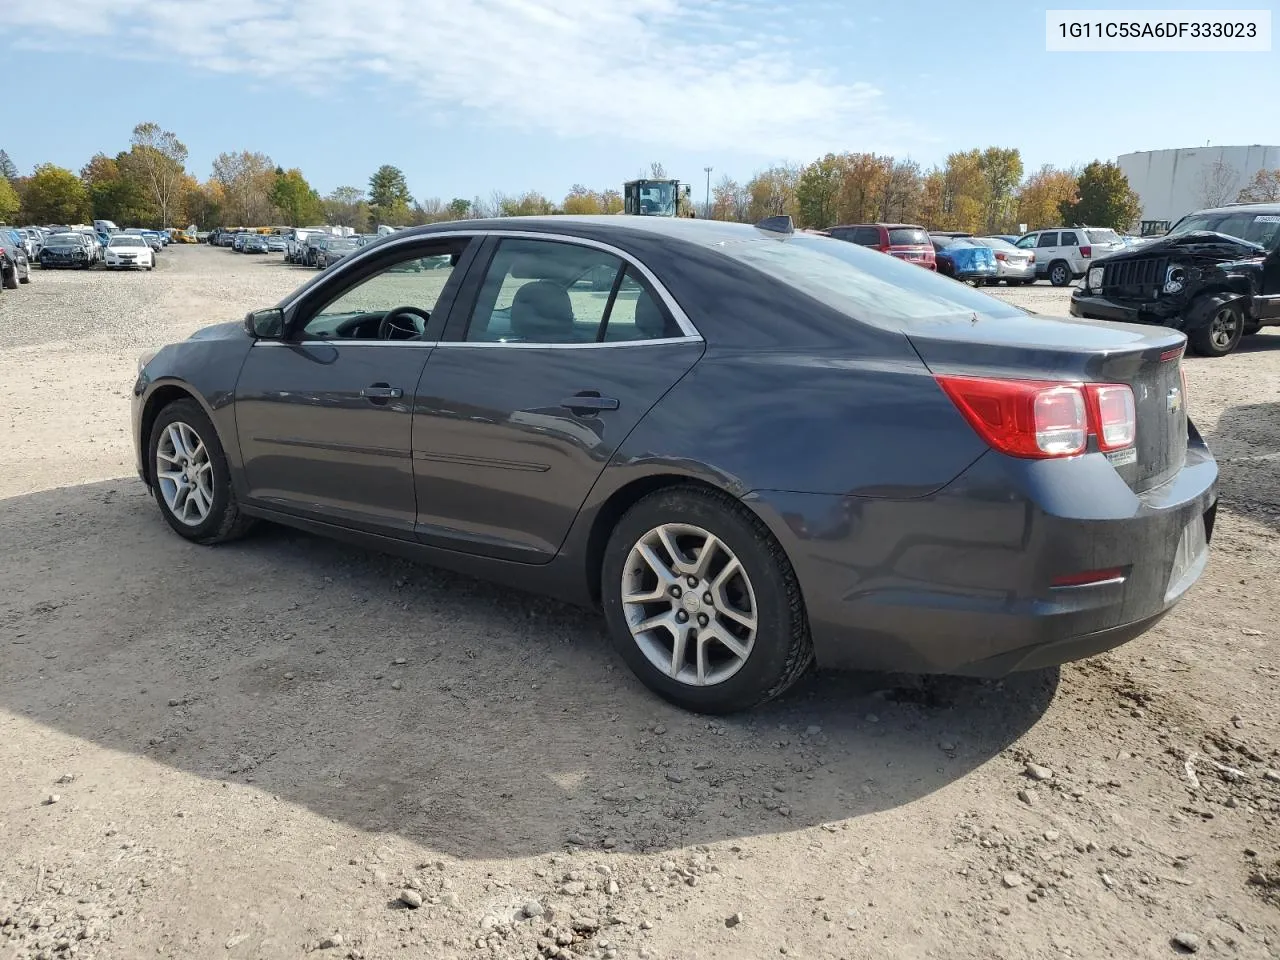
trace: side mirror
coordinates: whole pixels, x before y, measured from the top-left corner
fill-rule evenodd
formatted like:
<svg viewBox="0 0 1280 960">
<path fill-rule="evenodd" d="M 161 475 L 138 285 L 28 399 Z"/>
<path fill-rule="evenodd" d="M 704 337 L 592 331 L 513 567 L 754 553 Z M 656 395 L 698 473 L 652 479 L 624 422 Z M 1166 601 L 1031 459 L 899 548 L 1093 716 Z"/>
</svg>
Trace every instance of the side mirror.
<svg viewBox="0 0 1280 960">
<path fill-rule="evenodd" d="M 281 339 L 284 334 L 284 315 L 282 310 L 278 308 L 268 308 L 247 313 L 244 322 L 245 328 L 251 337 L 258 339 Z"/>
</svg>

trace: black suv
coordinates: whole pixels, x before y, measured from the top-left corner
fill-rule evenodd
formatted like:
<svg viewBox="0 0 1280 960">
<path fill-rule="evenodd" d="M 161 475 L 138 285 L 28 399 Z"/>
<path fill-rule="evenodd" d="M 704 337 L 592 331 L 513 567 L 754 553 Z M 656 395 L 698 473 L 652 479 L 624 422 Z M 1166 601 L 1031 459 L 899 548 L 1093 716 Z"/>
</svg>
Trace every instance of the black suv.
<svg viewBox="0 0 1280 960">
<path fill-rule="evenodd" d="M 1178 221 L 1163 238 L 1091 263 L 1083 283 L 1073 292 L 1070 311 L 1076 317 L 1167 325 L 1186 332 L 1192 350 L 1204 356 L 1222 357 L 1236 348 L 1242 336 L 1257 333 L 1263 326 L 1280 325 L 1280 203 L 1235 204 L 1190 214 Z"/>
</svg>

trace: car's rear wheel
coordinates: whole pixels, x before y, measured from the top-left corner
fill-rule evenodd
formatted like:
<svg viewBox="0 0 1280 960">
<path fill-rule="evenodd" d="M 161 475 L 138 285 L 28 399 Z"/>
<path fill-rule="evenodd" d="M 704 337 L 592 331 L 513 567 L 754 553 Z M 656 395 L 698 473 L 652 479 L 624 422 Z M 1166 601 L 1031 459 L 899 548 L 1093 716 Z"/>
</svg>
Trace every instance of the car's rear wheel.
<svg viewBox="0 0 1280 960">
<path fill-rule="evenodd" d="M 669 701 L 688 710 L 719 714 L 746 709 L 781 694 L 806 672 L 814 657 L 801 591 L 789 560 L 763 523 L 729 496 L 690 487 L 678 487 L 653 493 L 636 503 L 617 524 L 606 547 L 602 573 L 602 599 L 612 641 L 641 682 Z"/>
<path fill-rule="evenodd" d="M 1073 273 L 1071 267 L 1067 262 L 1059 260 L 1052 263 L 1048 269 L 1048 276 L 1050 281 L 1053 286 L 1060 287 L 1067 286 L 1073 278 Z"/>
<path fill-rule="evenodd" d="M 1221 305 L 1215 308 L 1208 322 L 1190 333 L 1187 338 L 1193 350 L 1199 355 L 1209 357 L 1222 357 L 1233 351 L 1238 345 L 1244 332 L 1244 324 L 1243 315 L 1239 305 L 1233 302 Z"/>
<path fill-rule="evenodd" d="M 253 521 L 241 513 L 232 486 L 224 452 L 212 423 L 196 401 L 185 399 L 173 402 L 161 410 L 153 424 L 147 448 L 155 498 L 166 521 L 181 536 L 201 544 L 215 544 L 243 536 Z"/>
</svg>

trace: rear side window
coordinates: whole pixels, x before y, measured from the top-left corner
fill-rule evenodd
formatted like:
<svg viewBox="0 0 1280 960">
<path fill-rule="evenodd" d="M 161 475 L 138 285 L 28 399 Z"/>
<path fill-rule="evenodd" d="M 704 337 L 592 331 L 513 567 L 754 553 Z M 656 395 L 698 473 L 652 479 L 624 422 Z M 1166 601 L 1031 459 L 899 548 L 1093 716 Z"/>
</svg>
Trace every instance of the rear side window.
<svg viewBox="0 0 1280 960">
<path fill-rule="evenodd" d="M 1062 232 L 1060 246 L 1075 246 L 1079 245 L 1079 240 L 1077 234 L 1074 232 Z"/>
<path fill-rule="evenodd" d="M 1017 308 L 905 261 L 825 238 L 797 234 L 785 241 L 762 240 L 727 243 L 718 248 L 723 254 L 748 265 L 853 318 L 899 326 L 931 318 L 977 315 L 1011 317 L 1024 315 Z"/>
<path fill-rule="evenodd" d="M 880 230 L 876 227 L 863 226 L 856 228 L 854 233 L 853 242 L 865 246 L 878 246 L 881 241 Z"/>
<path fill-rule="evenodd" d="M 1054 232 L 1041 233 L 1036 244 L 1038 248 L 1054 247 L 1058 246 L 1058 234 Z"/>
<path fill-rule="evenodd" d="M 888 231 L 890 244 L 897 245 L 928 245 L 929 239 L 925 231 L 921 228 L 910 227 L 908 228 L 892 228 Z"/>
<path fill-rule="evenodd" d="M 1120 242 L 1120 237 L 1114 230 L 1108 229 L 1090 229 L 1085 231 L 1086 236 L 1091 243 L 1116 243 Z"/>
</svg>

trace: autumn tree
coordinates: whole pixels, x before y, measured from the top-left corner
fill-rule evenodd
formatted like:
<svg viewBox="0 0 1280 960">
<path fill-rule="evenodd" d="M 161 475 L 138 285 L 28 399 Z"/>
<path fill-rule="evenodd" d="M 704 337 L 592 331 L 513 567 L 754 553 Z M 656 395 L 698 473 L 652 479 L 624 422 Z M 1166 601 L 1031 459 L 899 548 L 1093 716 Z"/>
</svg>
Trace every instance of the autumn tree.
<svg viewBox="0 0 1280 960">
<path fill-rule="evenodd" d="M 1016 203 L 1016 191 L 1023 177 L 1023 165 L 1019 150 L 1015 148 L 988 147 L 978 158 L 978 166 L 983 178 L 985 190 L 984 230 L 988 233 L 1004 232 L 1011 225 Z"/>
<path fill-rule="evenodd" d="M 891 157 L 865 153 L 851 153 L 841 156 L 841 186 L 837 203 L 837 220 L 842 223 L 864 223 L 877 221 L 893 162 Z"/>
<path fill-rule="evenodd" d="M 0 178 L 8 181 L 11 183 L 19 178 L 19 171 L 5 150 L 0 149 Z"/>
<path fill-rule="evenodd" d="M 22 206 L 26 219 L 35 223 L 76 223 L 90 218 L 90 207 L 88 195 L 81 180 L 72 171 L 47 163 L 38 165 L 25 183 Z"/>
<path fill-rule="evenodd" d="M 380 224 L 399 225 L 409 218 L 409 208 L 412 198 L 404 173 L 398 167 L 383 164 L 371 177 L 369 183 L 369 200 L 374 220 Z"/>
<path fill-rule="evenodd" d="M 1201 207 L 1218 207 L 1228 202 L 1238 194 L 1240 175 L 1236 168 L 1220 156 L 1212 163 L 1202 169 L 1199 176 L 1199 198 Z"/>
<path fill-rule="evenodd" d="M 184 179 L 182 204 L 186 221 L 208 229 L 227 225 L 225 221 L 225 191 L 220 183 L 212 179 L 202 184 L 193 177 L 188 176 Z"/>
<path fill-rule="evenodd" d="M 110 220 L 119 224 L 155 226 L 160 217 L 145 184 L 145 173 L 133 152 L 123 152 L 113 158 L 101 153 L 95 154 L 81 170 L 80 178 L 88 194 L 93 217 Z"/>
<path fill-rule="evenodd" d="M 1062 220 L 1062 207 L 1076 202 L 1078 176 L 1070 170 L 1060 170 L 1046 164 L 1028 178 L 1019 191 L 1015 207 L 1017 223 L 1026 225 L 1029 232 L 1059 225 Z"/>
<path fill-rule="evenodd" d="M 881 210 L 880 219 L 885 222 L 914 223 L 920 219 L 920 210 L 923 181 L 920 164 L 909 159 L 894 161 L 888 173 L 881 201 Z"/>
<path fill-rule="evenodd" d="M 446 210 L 451 220 L 461 220 L 469 218 L 472 214 L 472 203 L 464 198 L 458 198 L 454 197 L 447 205 Z"/>
<path fill-rule="evenodd" d="M 796 196 L 802 169 L 792 165 L 783 165 L 769 168 L 754 175 L 745 186 L 747 198 L 746 221 L 754 223 L 774 215 L 791 215 L 794 219 L 798 214 Z"/>
<path fill-rule="evenodd" d="M 1258 170 L 1251 182 L 1239 192 L 1236 198 L 1237 202 L 1275 202 L 1280 201 L 1280 169 L 1272 170 Z"/>
<path fill-rule="evenodd" d="M 276 166 L 268 155 L 258 152 L 243 151 L 238 153 L 221 153 L 213 161 L 213 180 L 219 184 L 224 192 L 226 213 L 231 225 L 248 226 L 260 226 L 268 224 L 273 218 L 272 191 L 274 187 Z"/>
<path fill-rule="evenodd" d="M 611 215 L 620 214 L 624 208 L 624 200 L 621 191 L 614 189 L 608 189 L 600 192 L 600 198 L 602 209 L 602 213 Z"/>
<path fill-rule="evenodd" d="M 323 219 L 328 223 L 341 226 L 364 229 L 368 225 L 370 218 L 369 206 L 363 191 L 355 186 L 339 186 L 323 199 Z"/>
<path fill-rule="evenodd" d="M 1141 202 L 1116 162 L 1093 161 L 1084 168 L 1077 181 L 1077 200 L 1062 204 L 1060 211 L 1064 225 L 1084 225 L 1110 228 L 1125 232 L 1141 216 Z"/>
<path fill-rule="evenodd" d="M 319 194 L 312 188 L 298 168 L 293 168 L 287 171 L 277 167 L 275 171 L 274 180 L 269 196 L 271 202 L 282 214 L 286 224 L 294 227 L 312 223 L 322 219 L 324 212 Z"/>
<path fill-rule="evenodd" d="M 178 198 L 188 153 L 187 147 L 172 132 L 161 129 L 158 124 L 148 122 L 136 125 L 131 136 L 132 153 L 140 170 L 144 176 L 151 201 L 158 210 L 161 228 L 171 226 L 170 219 L 174 211 L 175 202 Z"/>
<path fill-rule="evenodd" d="M 508 217 L 550 215 L 557 212 L 551 201 L 541 194 L 535 191 L 529 191 L 518 196 L 510 196 L 502 194 L 495 194 L 498 215 Z"/>
<path fill-rule="evenodd" d="M 726 174 L 712 187 L 712 204 L 710 212 L 710 219 L 733 221 L 744 221 L 750 205 L 750 195 L 745 187 Z"/>
<path fill-rule="evenodd" d="M 988 204 L 988 190 L 982 164 L 982 152 L 976 149 L 949 154 L 942 175 L 943 188 L 938 222 L 930 225 L 937 229 L 977 233 L 982 231 Z"/>
<path fill-rule="evenodd" d="M 837 203 L 841 192 L 843 167 L 841 158 L 830 153 L 822 158 L 807 165 L 799 177 L 796 190 L 796 206 L 801 227 L 825 228 L 836 223 Z"/>
<path fill-rule="evenodd" d="M 16 191 L 7 177 L 0 176 L 0 223 L 14 221 L 21 207 L 21 202 Z"/>
<path fill-rule="evenodd" d="M 603 212 L 603 205 L 599 194 L 580 184 L 574 184 L 562 202 L 562 209 L 565 214 L 578 215 L 584 215 L 599 214 Z"/>
</svg>

